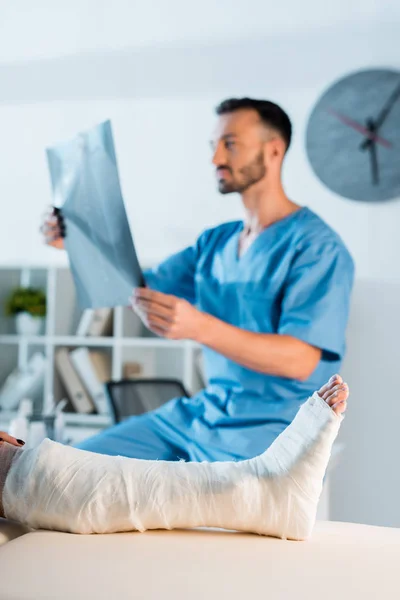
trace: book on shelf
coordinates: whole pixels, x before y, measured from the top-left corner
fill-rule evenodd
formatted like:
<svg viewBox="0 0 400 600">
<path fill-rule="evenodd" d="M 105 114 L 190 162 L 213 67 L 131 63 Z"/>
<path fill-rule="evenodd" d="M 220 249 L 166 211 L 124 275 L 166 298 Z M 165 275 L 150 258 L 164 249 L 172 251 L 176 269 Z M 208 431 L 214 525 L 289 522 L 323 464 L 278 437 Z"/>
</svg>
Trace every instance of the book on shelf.
<svg viewBox="0 0 400 600">
<path fill-rule="evenodd" d="M 87 309 L 83 312 L 76 331 L 76 336 L 90 336 L 94 337 L 111 335 L 113 322 L 113 309 L 109 308 L 101 308 L 99 309 Z"/>
<path fill-rule="evenodd" d="M 143 377 L 143 368 L 142 364 L 135 361 L 130 361 L 132 362 L 125 362 L 123 365 L 123 379 L 134 379 L 136 378 Z"/>
<path fill-rule="evenodd" d="M 89 350 L 90 359 L 93 365 L 98 378 L 103 384 L 111 379 L 111 357 L 108 353 L 103 351 Z"/>
<path fill-rule="evenodd" d="M 80 319 L 76 332 L 76 336 L 85 336 L 89 333 L 88 332 L 91 322 L 93 318 L 94 309 L 88 309 L 84 310 Z"/>
<path fill-rule="evenodd" d="M 67 348 L 59 348 L 55 354 L 55 364 L 61 380 L 65 388 L 70 401 L 73 407 L 78 413 L 89 414 L 95 412 L 95 405 L 90 396 L 83 385 L 81 380 L 76 371 Z"/>
<path fill-rule="evenodd" d="M 109 414 L 109 406 L 107 394 L 104 385 L 105 382 L 111 379 L 111 362 L 110 358 L 106 353 L 92 351 L 85 347 L 81 347 L 74 350 L 70 351 L 69 355 L 72 363 L 81 381 L 95 406 L 96 410 L 99 414 Z"/>
</svg>

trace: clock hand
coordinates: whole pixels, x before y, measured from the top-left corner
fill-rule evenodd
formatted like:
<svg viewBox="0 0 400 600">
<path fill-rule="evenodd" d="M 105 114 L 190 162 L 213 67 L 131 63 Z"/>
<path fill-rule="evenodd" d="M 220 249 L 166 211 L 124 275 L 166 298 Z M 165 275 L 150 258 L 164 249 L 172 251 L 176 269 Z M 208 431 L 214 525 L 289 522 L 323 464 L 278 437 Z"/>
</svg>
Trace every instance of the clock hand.
<svg viewBox="0 0 400 600">
<path fill-rule="evenodd" d="M 400 96 L 400 82 L 397 88 L 393 92 L 390 97 L 386 105 L 382 110 L 378 117 L 375 121 L 376 128 L 382 127 L 381 126 L 393 107 L 396 102 Z"/>
<path fill-rule="evenodd" d="M 375 130 L 377 131 L 381 126 L 389 114 L 394 105 L 400 96 L 400 83 L 392 93 L 389 98 L 387 102 L 375 121 Z M 360 149 L 366 149 L 370 143 L 370 139 L 368 139 L 363 141 L 360 145 Z"/>
<path fill-rule="evenodd" d="M 371 142 L 368 147 L 370 152 L 372 181 L 373 185 L 379 185 L 379 172 L 377 152 L 376 147 L 376 143 L 372 140 L 368 140 Z M 367 119 L 367 127 L 370 132 L 375 133 L 376 127 L 375 122 L 371 119 Z"/>
<path fill-rule="evenodd" d="M 362 134 L 367 138 L 388 148 L 391 148 L 392 146 L 391 142 L 383 138 L 362 125 L 356 121 L 346 116 L 341 114 L 334 110 L 328 107 L 327 111 L 341 121 L 341 122 L 357 131 Z"/>
</svg>

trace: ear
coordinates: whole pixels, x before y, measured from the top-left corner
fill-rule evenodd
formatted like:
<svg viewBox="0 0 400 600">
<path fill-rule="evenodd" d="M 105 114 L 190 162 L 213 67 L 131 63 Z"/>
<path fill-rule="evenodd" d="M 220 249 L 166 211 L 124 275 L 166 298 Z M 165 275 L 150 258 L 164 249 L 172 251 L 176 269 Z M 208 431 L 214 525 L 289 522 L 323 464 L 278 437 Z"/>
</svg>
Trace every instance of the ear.
<svg viewBox="0 0 400 600">
<path fill-rule="evenodd" d="M 271 161 L 278 162 L 282 162 L 286 150 L 286 146 L 284 141 L 279 135 L 270 140 L 269 145 L 269 156 Z"/>
</svg>

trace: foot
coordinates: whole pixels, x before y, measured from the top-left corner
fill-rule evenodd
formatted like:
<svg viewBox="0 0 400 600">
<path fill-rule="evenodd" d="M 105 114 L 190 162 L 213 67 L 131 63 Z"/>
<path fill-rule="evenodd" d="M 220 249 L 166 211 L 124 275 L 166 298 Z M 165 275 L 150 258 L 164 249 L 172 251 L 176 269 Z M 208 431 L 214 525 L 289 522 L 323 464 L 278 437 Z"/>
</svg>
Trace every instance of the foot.
<svg viewBox="0 0 400 600">
<path fill-rule="evenodd" d="M 344 413 L 347 407 L 347 401 L 349 394 L 349 387 L 338 374 L 332 376 L 326 384 L 319 389 L 318 394 L 332 409 L 337 415 Z"/>
<path fill-rule="evenodd" d="M 315 520 L 318 502 L 333 443 L 340 428 L 341 414 L 345 411 L 349 392 L 348 387 L 339 375 L 335 375 L 315 394 L 302 406 L 291 424 L 278 437 L 266 452 L 249 463 L 251 468 L 255 463 L 255 471 L 262 487 L 263 498 L 269 503 L 268 510 L 264 509 L 262 516 L 254 510 L 259 520 L 252 526 L 257 532 L 289 539 L 307 539 L 311 534 Z"/>
</svg>

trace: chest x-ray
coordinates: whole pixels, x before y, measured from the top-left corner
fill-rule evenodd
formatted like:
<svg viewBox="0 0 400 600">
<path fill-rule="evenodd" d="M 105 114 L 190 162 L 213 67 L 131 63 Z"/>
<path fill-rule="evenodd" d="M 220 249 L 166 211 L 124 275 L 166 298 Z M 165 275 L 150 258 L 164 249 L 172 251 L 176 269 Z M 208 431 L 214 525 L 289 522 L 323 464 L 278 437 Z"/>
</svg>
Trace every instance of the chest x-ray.
<svg viewBox="0 0 400 600">
<path fill-rule="evenodd" d="M 144 285 L 143 277 L 138 261 L 126 213 L 121 191 L 110 120 L 106 121 L 89 130 L 78 135 L 70 141 L 47 149 L 47 154 L 54 198 L 54 206 L 62 211 L 66 226 L 65 247 L 68 253 L 72 274 L 75 282 L 79 304 L 82 309 L 127 305 L 133 288 Z"/>
</svg>

